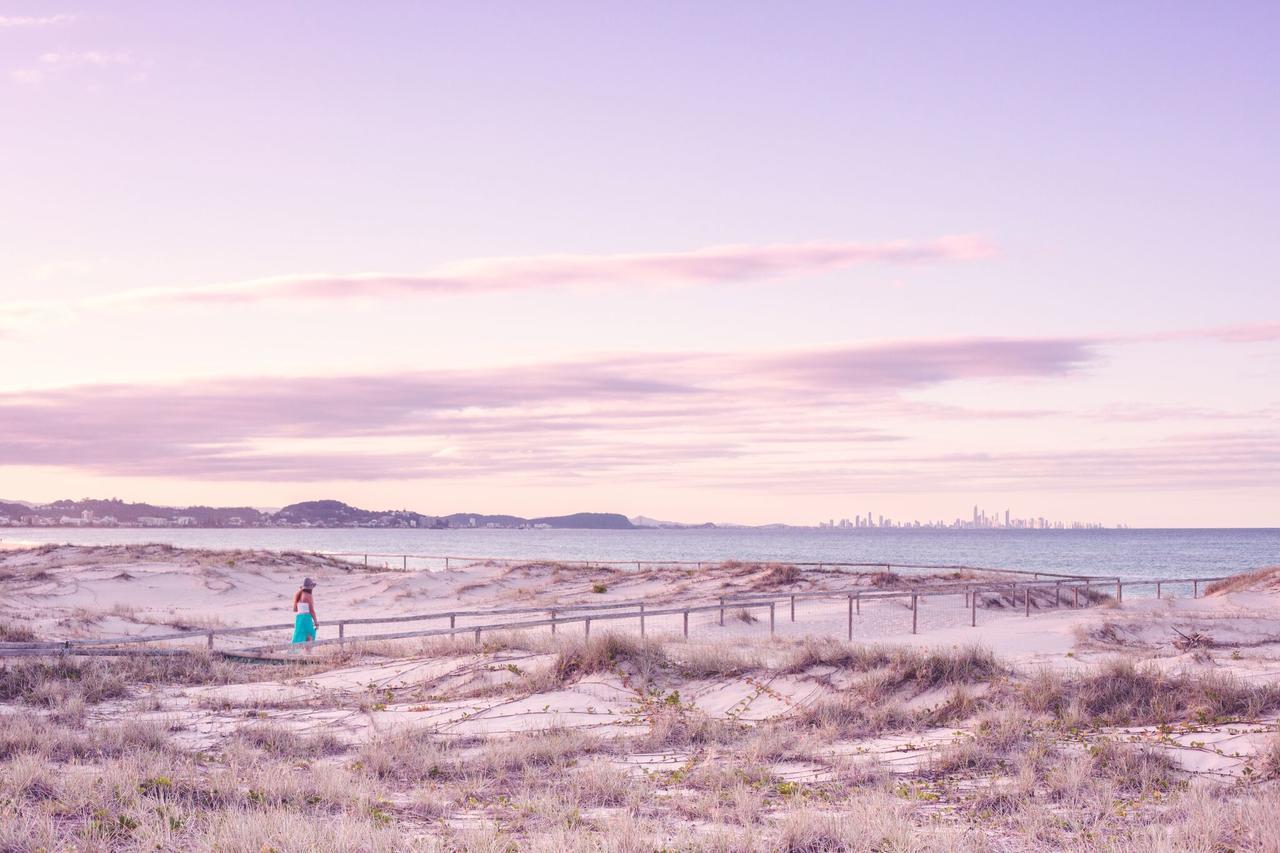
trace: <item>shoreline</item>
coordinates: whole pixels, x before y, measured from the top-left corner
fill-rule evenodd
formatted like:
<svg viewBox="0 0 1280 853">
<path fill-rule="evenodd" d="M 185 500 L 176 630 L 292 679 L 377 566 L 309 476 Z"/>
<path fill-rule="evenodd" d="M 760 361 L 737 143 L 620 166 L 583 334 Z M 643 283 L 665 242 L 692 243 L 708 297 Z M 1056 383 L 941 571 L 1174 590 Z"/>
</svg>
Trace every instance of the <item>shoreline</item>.
<svg viewBox="0 0 1280 853">
<path fill-rule="evenodd" d="M 1054 536 L 1040 536 L 1041 531 L 859 531 L 849 535 L 803 530 L 634 530 L 630 531 L 536 530 L 367 531 L 343 529 L 144 529 L 12 528 L 0 531 L 0 550 L 48 544 L 169 544 L 179 547 L 223 548 L 332 553 L 475 555 L 500 559 L 639 562 L 747 560 L 797 562 L 829 562 L 991 566 L 1040 571 L 1140 578 L 1232 574 L 1254 570 L 1274 563 L 1280 553 L 1280 529 L 1139 531 L 1052 531 Z M 441 567 L 444 561 L 385 558 L 383 564 L 418 569 Z"/>
</svg>

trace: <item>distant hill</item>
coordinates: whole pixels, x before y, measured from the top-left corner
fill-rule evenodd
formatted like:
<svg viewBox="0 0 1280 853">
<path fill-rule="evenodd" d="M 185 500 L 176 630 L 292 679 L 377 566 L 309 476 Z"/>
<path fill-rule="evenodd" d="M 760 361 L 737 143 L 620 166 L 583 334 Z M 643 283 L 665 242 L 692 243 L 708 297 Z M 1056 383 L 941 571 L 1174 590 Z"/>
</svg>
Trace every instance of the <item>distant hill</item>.
<svg viewBox="0 0 1280 853">
<path fill-rule="evenodd" d="M 664 521 L 643 516 L 636 516 L 629 519 L 633 526 L 640 528 L 683 529 L 708 529 L 717 528 L 716 524 L 709 522 L 698 524 Z"/>
<path fill-rule="evenodd" d="M 142 519 L 163 519 L 176 523 L 179 518 L 191 519 L 192 526 L 228 526 L 234 518 L 247 525 L 262 523 L 267 517 L 251 507 L 209 507 L 205 506 L 173 507 L 158 506 L 146 503 L 128 503 L 118 499 L 85 499 L 81 500 L 60 500 L 44 505 L 0 504 L 0 514 L 14 519 L 24 516 L 39 516 L 56 522 L 63 517 L 79 518 L 87 509 L 96 519 L 111 518 L 121 524 L 137 524 Z"/>
<path fill-rule="evenodd" d="M 20 518 L 24 515 L 30 514 L 31 510 L 27 505 L 14 502 L 0 501 L 0 516 L 5 516 L 14 519 Z"/>
<path fill-rule="evenodd" d="M 434 525 L 436 519 L 406 510 L 373 511 L 357 508 L 336 500 L 317 500 L 291 504 L 274 513 L 271 518 L 275 523 L 304 524 L 315 526 L 345 526 L 362 525 L 426 527 Z"/>
<path fill-rule="evenodd" d="M 332 499 L 307 501 L 291 504 L 273 512 L 247 507 L 168 507 L 142 503 L 127 503 L 118 499 L 84 499 L 80 500 L 60 500 L 43 505 L 0 500 L 0 515 L 14 521 L 36 515 L 44 524 L 59 525 L 65 517 L 81 523 L 85 510 L 93 514 L 89 523 L 135 526 L 186 526 L 209 527 L 266 526 L 439 528 L 497 527 L 516 528 L 538 525 L 572 529 L 632 529 L 636 527 L 622 514 L 586 512 L 530 519 L 506 514 L 456 513 L 444 516 L 429 516 L 409 510 L 366 510 Z"/>
<path fill-rule="evenodd" d="M 623 515 L 615 513 L 597 513 L 583 512 L 563 516 L 543 517 L 529 520 L 533 524 L 545 524 L 553 528 L 596 529 L 634 529 L 635 525 Z"/>
</svg>

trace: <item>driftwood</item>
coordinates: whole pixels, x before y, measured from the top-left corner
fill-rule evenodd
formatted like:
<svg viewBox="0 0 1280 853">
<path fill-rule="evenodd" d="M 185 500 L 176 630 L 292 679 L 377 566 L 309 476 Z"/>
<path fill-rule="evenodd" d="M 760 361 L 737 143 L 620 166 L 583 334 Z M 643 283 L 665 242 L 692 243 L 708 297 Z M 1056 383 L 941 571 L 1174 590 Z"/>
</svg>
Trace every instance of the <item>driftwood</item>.
<svg viewBox="0 0 1280 853">
<path fill-rule="evenodd" d="M 1214 645 L 1213 639 L 1209 636 L 1199 632 L 1193 632 L 1190 634 L 1186 634 L 1176 628 L 1171 626 L 1171 628 L 1179 637 L 1173 640 L 1173 645 L 1178 649 L 1182 651 L 1187 651 L 1198 648 L 1208 648 Z"/>
</svg>

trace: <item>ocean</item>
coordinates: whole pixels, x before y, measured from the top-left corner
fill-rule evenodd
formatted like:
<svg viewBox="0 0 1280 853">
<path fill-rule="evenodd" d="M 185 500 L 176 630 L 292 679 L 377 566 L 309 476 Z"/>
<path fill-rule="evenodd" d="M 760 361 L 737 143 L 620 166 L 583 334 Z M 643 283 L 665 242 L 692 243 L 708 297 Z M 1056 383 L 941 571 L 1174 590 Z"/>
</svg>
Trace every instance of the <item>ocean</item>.
<svg viewBox="0 0 1280 853">
<path fill-rule="evenodd" d="M 549 530 L 281 529 L 0 528 L 0 547 L 50 543 L 101 544 L 160 542 L 182 547 L 287 550 L 380 555 L 421 555 L 406 562 L 410 569 L 441 568 L 441 556 L 611 561 L 718 561 L 727 560 L 965 565 L 1140 578 L 1231 574 L 1280 564 L 1280 529 L 1162 529 L 1022 531 L 1018 530 L 806 529 L 725 529 Z M 370 565 L 405 566 L 400 558 L 370 556 Z"/>
</svg>

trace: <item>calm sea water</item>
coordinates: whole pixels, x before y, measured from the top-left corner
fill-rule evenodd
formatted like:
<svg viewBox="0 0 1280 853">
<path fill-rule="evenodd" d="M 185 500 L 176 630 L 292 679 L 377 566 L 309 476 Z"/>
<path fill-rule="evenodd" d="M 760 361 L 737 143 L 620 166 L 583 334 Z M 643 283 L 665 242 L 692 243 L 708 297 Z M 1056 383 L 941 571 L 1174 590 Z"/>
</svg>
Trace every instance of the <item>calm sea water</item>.
<svg viewBox="0 0 1280 853">
<path fill-rule="evenodd" d="M 1143 578 L 1227 574 L 1280 564 L 1280 529 L 1018 531 L 1014 530 L 941 531 L 876 529 L 845 531 L 798 529 L 633 530 L 629 531 L 567 530 L 174 529 L 146 529 L 0 528 L 0 546 L 45 543 L 102 544 L 161 542 L 185 547 L 288 550 L 331 552 L 584 560 L 694 561 L 747 560 L 958 564 Z M 440 561 L 411 558 L 409 568 L 437 567 Z M 400 565 L 400 559 L 370 557 L 370 563 Z"/>
</svg>

